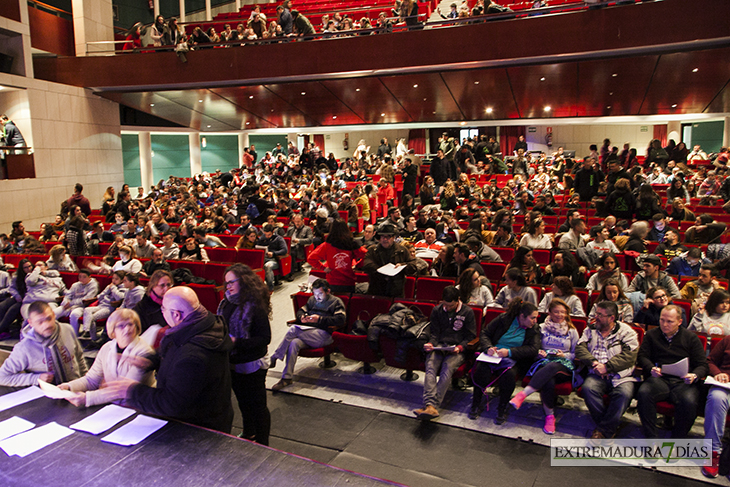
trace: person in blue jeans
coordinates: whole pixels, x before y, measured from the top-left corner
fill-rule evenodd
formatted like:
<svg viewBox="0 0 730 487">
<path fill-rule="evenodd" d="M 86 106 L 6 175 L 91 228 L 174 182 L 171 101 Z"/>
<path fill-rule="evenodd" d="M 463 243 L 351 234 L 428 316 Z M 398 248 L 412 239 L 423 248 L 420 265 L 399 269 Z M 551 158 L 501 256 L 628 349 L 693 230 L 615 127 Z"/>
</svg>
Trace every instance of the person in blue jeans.
<svg viewBox="0 0 730 487">
<path fill-rule="evenodd" d="M 615 302 L 603 301 L 596 305 L 595 324 L 594 328 L 586 327 L 575 349 L 575 357 L 588 371 L 582 387 L 584 399 L 596 427 L 590 438 L 597 439 L 610 438 L 614 436 L 622 417 L 629 405 L 634 393 L 634 384 L 636 380 L 633 376 L 639 346 L 637 334 L 629 325 L 618 321 L 618 308 Z M 610 396 L 608 406 L 604 402 L 604 395 Z"/>
<path fill-rule="evenodd" d="M 730 390 L 719 386 L 712 386 L 709 391 L 705 408 L 705 418 L 704 425 L 705 437 L 712 440 L 712 465 L 702 467 L 702 472 L 706 477 L 715 478 L 719 473 L 719 459 L 722 448 L 722 439 L 725 428 L 726 418 L 730 405 Z M 726 385 L 730 380 L 730 336 L 725 336 L 719 343 L 713 346 L 708 359 L 709 374 L 717 381 Z"/>
</svg>

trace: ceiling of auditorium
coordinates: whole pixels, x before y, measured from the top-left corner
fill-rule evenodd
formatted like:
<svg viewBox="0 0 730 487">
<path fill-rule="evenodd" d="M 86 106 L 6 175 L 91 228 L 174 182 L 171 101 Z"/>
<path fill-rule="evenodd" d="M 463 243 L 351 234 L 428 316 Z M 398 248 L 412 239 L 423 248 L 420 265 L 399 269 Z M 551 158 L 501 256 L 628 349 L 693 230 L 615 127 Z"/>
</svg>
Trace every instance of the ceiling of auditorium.
<svg viewBox="0 0 730 487">
<path fill-rule="evenodd" d="M 487 120 L 707 113 L 728 113 L 730 107 L 730 48 L 635 57 L 464 71 L 439 71 L 404 75 L 296 82 L 250 86 L 163 91 L 100 93 L 103 97 L 199 131 L 217 131 L 409 122 L 453 122 Z"/>
</svg>

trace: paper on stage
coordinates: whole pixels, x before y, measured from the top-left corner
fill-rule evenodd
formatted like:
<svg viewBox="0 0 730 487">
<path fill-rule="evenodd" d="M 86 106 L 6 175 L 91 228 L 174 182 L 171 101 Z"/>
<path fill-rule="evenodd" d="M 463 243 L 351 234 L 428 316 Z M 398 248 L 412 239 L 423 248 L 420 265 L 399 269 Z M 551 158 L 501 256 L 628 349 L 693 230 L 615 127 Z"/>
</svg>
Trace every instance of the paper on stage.
<svg viewBox="0 0 730 487">
<path fill-rule="evenodd" d="M 394 276 L 398 274 L 404 270 L 406 266 L 401 264 L 397 266 L 391 263 L 389 263 L 377 269 L 378 272 L 384 275 L 389 276 Z"/>
<path fill-rule="evenodd" d="M 44 395 L 52 399 L 66 399 L 70 398 L 75 397 L 76 394 L 72 392 L 67 390 L 63 390 L 52 384 L 43 381 L 39 379 L 38 383 Z"/>
<path fill-rule="evenodd" d="M 704 382 L 706 385 L 715 386 L 730 390 L 730 383 L 723 383 L 719 382 L 711 376 L 707 376 Z M 2 423 L 0 423 L 1 427 Z"/>
<path fill-rule="evenodd" d="M 45 425 L 8 438 L 0 442 L 0 448 L 9 455 L 16 455 L 20 457 L 24 457 L 58 441 L 72 434 L 73 430 L 53 422 Z"/>
<path fill-rule="evenodd" d="M 665 364 L 661 366 L 661 371 L 663 375 L 670 375 L 678 377 L 683 377 L 688 374 L 689 368 L 689 359 L 685 357 L 685 358 L 675 363 L 671 364 Z"/>
<path fill-rule="evenodd" d="M 70 425 L 70 428 L 96 435 L 106 431 L 125 419 L 135 414 L 134 410 L 112 404 L 105 407 L 93 414 L 74 424 Z"/>
<path fill-rule="evenodd" d="M 117 444 L 123 446 L 131 446 L 139 443 L 165 425 L 167 421 L 158 419 L 143 415 L 139 415 L 135 419 L 101 439 L 105 442 Z"/>
<path fill-rule="evenodd" d="M 490 355 L 486 352 L 482 352 L 477 358 L 476 360 L 478 361 L 495 364 L 499 364 L 501 362 L 502 358 L 502 357 Z"/>
<path fill-rule="evenodd" d="M 0 411 L 3 411 L 36 399 L 44 396 L 43 392 L 36 386 L 32 386 L 18 391 L 0 396 Z"/>
<path fill-rule="evenodd" d="M 29 430 L 35 427 L 35 424 L 16 416 L 0 422 L 0 441 L 4 440 L 18 434 Z"/>
</svg>

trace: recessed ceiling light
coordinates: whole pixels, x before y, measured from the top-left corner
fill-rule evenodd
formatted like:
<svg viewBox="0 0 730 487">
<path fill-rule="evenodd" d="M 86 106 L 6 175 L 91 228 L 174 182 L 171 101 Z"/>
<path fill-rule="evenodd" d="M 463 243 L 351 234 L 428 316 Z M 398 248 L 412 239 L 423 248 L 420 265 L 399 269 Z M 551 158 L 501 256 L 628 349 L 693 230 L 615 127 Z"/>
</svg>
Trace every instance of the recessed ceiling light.
<svg viewBox="0 0 730 487">
<path fill-rule="evenodd" d="M 461 122 L 460 123 L 461 126 L 465 126 L 467 122 L 463 121 Z"/>
<path fill-rule="evenodd" d="M 612 77 L 616 77 L 619 75 L 617 73 L 613 73 L 612 76 Z"/>
<path fill-rule="evenodd" d="M 274 111 L 274 109 L 272 109 L 271 112 L 272 114 Z"/>
<path fill-rule="evenodd" d="M 361 90 L 358 88 L 354 91 L 358 92 Z"/>
<path fill-rule="evenodd" d="M 613 94 L 613 92 L 609 92 L 609 96 L 612 96 Z"/>
<path fill-rule="evenodd" d="M 551 111 L 551 106 L 545 106 L 544 109 L 544 111 L 548 112 Z"/>
<path fill-rule="evenodd" d="M 698 72 L 698 68 L 695 68 L 691 71 L 694 73 Z"/>
<path fill-rule="evenodd" d="M 427 99 L 428 98 L 423 98 L 423 101 L 426 101 Z"/>
<path fill-rule="evenodd" d="M 413 88 L 417 88 L 418 86 L 418 84 L 414 84 L 413 87 Z"/>
<path fill-rule="evenodd" d="M 436 114 L 436 111 L 431 112 L 434 114 Z"/>
<path fill-rule="evenodd" d="M 253 99 L 254 97 L 255 96 L 251 95 L 250 94 L 249 99 Z"/>
<path fill-rule="evenodd" d="M 611 106 L 610 105 L 605 108 L 610 109 L 611 109 Z"/>
<path fill-rule="evenodd" d="M 335 119 L 337 118 L 337 117 L 336 115 L 331 118 Z"/>
<path fill-rule="evenodd" d="M 493 112 L 493 109 L 490 107 L 486 109 L 486 113 L 490 114 L 491 113 Z"/>
<path fill-rule="evenodd" d="M 246 125 L 249 125 L 250 123 L 251 122 L 246 122 Z"/>
<path fill-rule="evenodd" d="M 154 107 L 155 105 L 156 104 L 152 103 L 151 102 L 150 107 Z"/>
<path fill-rule="evenodd" d="M 201 99 L 200 99 L 197 101 L 201 103 L 204 101 Z"/>
<path fill-rule="evenodd" d="M 670 108 L 675 108 L 679 105 L 676 104 L 674 104 L 670 106 L 672 107 Z"/>
<path fill-rule="evenodd" d="M 207 128 L 211 128 L 211 125 L 207 125 Z"/>
<path fill-rule="evenodd" d="M 546 78 L 545 77 L 541 77 L 540 82 L 541 80 L 541 82 L 546 80 Z"/>
<path fill-rule="evenodd" d="M 381 117 L 385 117 L 385 113 L 381 113 Z"/>
<path fill-rule="evenodd" d="M 301 95 L 306 95 L 306 92 L 301 92 Z"/>
<path fill-rule="evenodd" d="M 474 81 L 474 84 L 477 85 L 481 82 L 478 81 Z"/>
</svg>

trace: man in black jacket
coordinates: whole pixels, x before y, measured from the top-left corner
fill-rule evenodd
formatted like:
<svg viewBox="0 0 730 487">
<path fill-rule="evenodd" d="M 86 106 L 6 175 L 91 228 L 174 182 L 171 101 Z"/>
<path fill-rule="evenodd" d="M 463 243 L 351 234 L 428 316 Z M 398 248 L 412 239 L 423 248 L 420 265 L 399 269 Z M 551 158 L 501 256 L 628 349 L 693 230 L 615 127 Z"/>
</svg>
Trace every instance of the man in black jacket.
<svg viewBox="0 0 730 487">
<path fill-rule="evenodd" d="M 648 331 L 645 335 L 638 353 L 637 365 L 641 367 L 645 379 L 638 391 L 638 410 L 644 434 L 646 438 L 657 438 L 656 417 L 656 403 L 660 401 L 668 401 L 675 405 L 676 410 L 674 427 L 672 431 L 672 438 L 686 438 L 696 418 L 699 401 L 700 390 L 699 381 L 705 378 L 709 371 L 705 352 L 701 342 L 696 334 L 681 326 L 682 320 L 682 309 L 675 305 L 668 305 L 661 312 L 659 327 Z M 686 358 L 689 362 L 687 373 L 682 376 L 669 375 L 663 367 L 678 362 Z"/>
<path fill-rule="evenodd" d="M 433 178 L 435 187 L 436 185 L 435 193 L 437 193 L 440 187 L 444 185 L 449 176 L 447 172 L 446 161 L 442 150 L 438 149 L 436 157 L 431 160 L 429 174 Z"/>
<path fill-rule="evenodd" d="M 276 367 L 276 361 L 286 359 L 286 365 L 279 382 L 272 387 L 272 391 L 279 391 L 292 383 L 293 373 L 298 355 L 300 350 L 307 348 L 318 348 L 326 346 L 332 343 L 332 331 L 345 325 L 346 313 L 344 304 L 340 298 L 331 294 L 329 285 L 325 279 L 317 279 L 312 285 L 313 294 L 304 306 L 297 310 L 296 317 L 297 323 L 290 327 L 281 343 L 271 357 L 271 368 Z"/>
<path fill-rule="evenodd" d="M 233 345 L 228 333 L 228 328 L 223 319 L 209 312 L 201 305 L 195 292 L 187 286 L 178 286 L 165 293 L 162 305 L 163 315 L 170 328 L 159 346 L 159 365 L 156 387 L 149 387 L 129 379 L 122 379 L 112 382 L 108 386 L 115 399 L 125 399 L 128 405 L 145 413 L 168 417 L 230 434 L 234 414 L 231 402 L 231 381 L 229 355 Z"/>
<path fill-rule="evenodd" d="M 592 197 L 598 193 L 598 187 L 603 178 L 602 174 L 594 169 L 595 159 L 587 156 L 584 160 L 583 166 L 576 172 L 574 180 L 574 189 L 580 196 L 580 201 L 591 201 Z"/>
<path fill-rule="evenodd" d="M 408 250 L 393 240 L 397 231 L 393 225 L 388 224 L 378 229 L 374 239 L 380 243 L 369 248 L 363 262 L 363 271 L 369 274 L 370 278 L 369 283 L 368 294 L 383 296 L 403 297 L 404 293 L 405 276 L 416 274 L 416 262 Z M 389 275 L 378 270 L 387 264 L 392 264 L 397 267 L 405 266 L 407 267 L 394 275 Z"/>
<path fill-rule="evenodd" d="M 256 247 L 266 247 L 264 267 L 265 273 L 265 280 L 270 290 L 273 290 L 275 282 L 274 271 L 280 268 L 279 259 L 288 253 L 288 248 L 286 243 L 282 236 L 275 233 L 275 228 L 273 224 L 268 223 L 263 226 L 263 234 L 256 242 Z"/>
<path fill-rule="evenodd" d="M 432 310 L 430 318 L 430 339 L 424 346 L 424 350 L 427 354 L 425 372 L 423 402 L 424 408 L 413 411 L 419 420 L 430 420 L 440 416 L 437 409 L 441 404 L 450 384 L 452 375 L 464 361 L 464 352 L 468 343 L 476 337 L 476 325 L 473 310 L 459 299 L 459 291 L 453 286 L 447 286 L 442 293 L 442 303 Z"/>
</svg>

